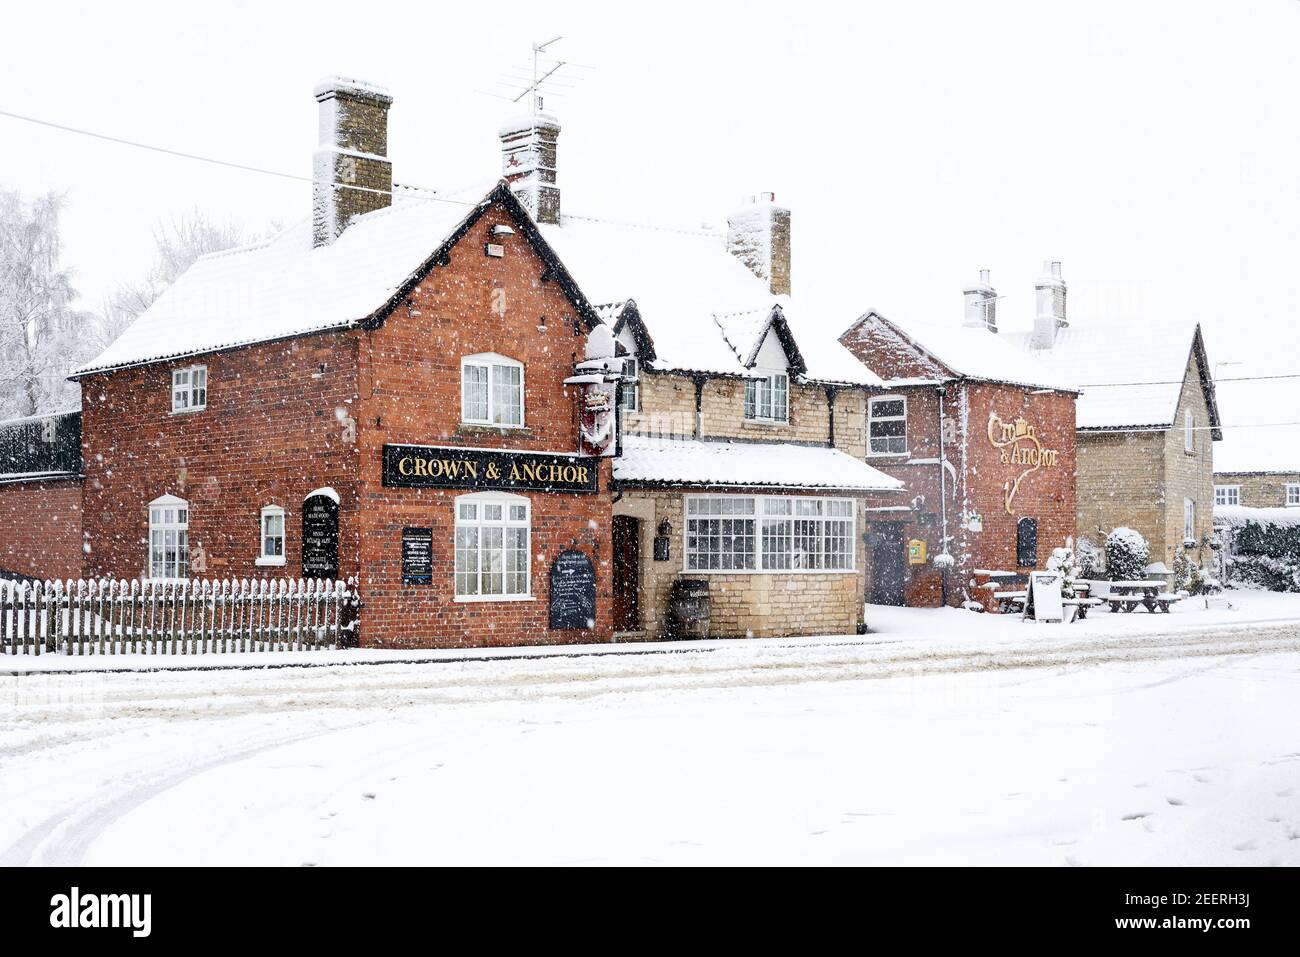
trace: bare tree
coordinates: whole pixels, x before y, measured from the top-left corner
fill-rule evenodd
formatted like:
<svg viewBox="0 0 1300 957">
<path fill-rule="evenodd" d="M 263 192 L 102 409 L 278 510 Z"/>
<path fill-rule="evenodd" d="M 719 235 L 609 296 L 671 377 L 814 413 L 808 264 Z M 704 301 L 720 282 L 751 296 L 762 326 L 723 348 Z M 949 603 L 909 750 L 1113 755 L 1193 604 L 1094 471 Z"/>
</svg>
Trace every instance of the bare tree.
<svg viewBox="0 0 1300 957">
<path fill-rule="evenodd" d="M 87 334 L 90 315 L 71 307 L 76 295 L 72 283 L 72 271 L 62 267 L 59 222 L 65 196 L 51 192 L 27 204 L 17 192 L 0 190 L 0 417 L 54 411 L 75 403 L 77 387 L 66 380 L 67 371 L 84 359 L 90 346 Z"/>
<path fill-rule="evenodd" d="M 225 250 L 248 242 L 255 238 L 247 235 L 242 227 L 232 222 L 216 222 L 196 208 L 166 223 L 160 223 L 154 230 L 156 249 L 154 263 L 149 273 L 141 280 L 120 285 L 105 303 L 99 323 L 98 344 L 104 348 L 113 341 L 202 255 Z"/>
</svg>

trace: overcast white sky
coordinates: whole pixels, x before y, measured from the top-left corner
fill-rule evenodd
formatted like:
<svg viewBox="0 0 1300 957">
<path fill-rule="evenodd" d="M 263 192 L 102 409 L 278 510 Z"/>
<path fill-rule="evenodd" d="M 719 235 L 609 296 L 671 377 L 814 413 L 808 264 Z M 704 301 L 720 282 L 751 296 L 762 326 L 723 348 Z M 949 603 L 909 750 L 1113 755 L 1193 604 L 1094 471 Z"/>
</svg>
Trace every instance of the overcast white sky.
<svg viewBox="0 0 1300 957">
<path fill-rule="evenodd" d="M 808 3 L 660 3 L 653 8 L 555 2 L 466 5 L 391 3 L 28 3 L 5 9 L 6 50 L 0 61 L 0 109 L 242 163 L 309 175 L 316 138 L 313 82 L 331 72 L 359 77 L 391 88 L 390 147 L 397 180 L 447 190 L 492 180 L 500 172 L 495 130 L 511 106 L 477 92 L 528 61 L 529 42 L 564 34 L 556 52 L 595 69 L 573 71 L 577 86 L 546 105 L 562 119 L 559 176 L 567 211 L 690 226 L 719 219 L 746 194 L 771 189 L 794 213 L 796 295 L 828 304 L 818 320 L 837 332 L 869 306 L 906 321 L 959 322 L 962 284 L 991 267 L 1005 327 L 1029 324 L 1033 281 L 1044 258 L 1061 259 L 1070 285 L 1072 322 L 1131 320 L 1134 349 L 1154 327 L 1176 320 L 1202 321 L 1213 361 L 1249 362 L 1219 370 L 1222 376 L 1299 370 L 1300 135 L 1300 3 L 1295 0 L 1191 0 Z M 148 269 L 154 224 L 195 207 L 257 229 L 309 213 L 309 185 L 145 152 L 0 118 L 0 187 L 67 191 L 66 253 L 91 308 L 117 283 Z M 1292 384 L 1222 390 L 1225 422 L 1299 420 Z M 1253 429 L 1275 447 L 1288 430 Z"/>
</svg>

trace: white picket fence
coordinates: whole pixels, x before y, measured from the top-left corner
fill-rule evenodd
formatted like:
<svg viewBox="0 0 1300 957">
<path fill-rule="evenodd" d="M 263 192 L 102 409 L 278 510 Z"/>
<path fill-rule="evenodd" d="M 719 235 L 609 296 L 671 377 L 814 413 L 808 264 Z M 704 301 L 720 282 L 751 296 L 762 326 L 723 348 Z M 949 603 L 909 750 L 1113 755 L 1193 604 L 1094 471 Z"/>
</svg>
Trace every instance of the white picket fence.
<svg viewBox="0 0 1300 957">
<path fill-rule="evenodd" d="M 104 580 L 0 582 L 0 654 L 37 654 L 62 651 L 70 655 L 145 653 L 174 655 L 291 650 L 317 650 L 351 644 L 355 631 L 357 595 L 350 582 L 294 579 L 163 582 Z"/>
</svg>

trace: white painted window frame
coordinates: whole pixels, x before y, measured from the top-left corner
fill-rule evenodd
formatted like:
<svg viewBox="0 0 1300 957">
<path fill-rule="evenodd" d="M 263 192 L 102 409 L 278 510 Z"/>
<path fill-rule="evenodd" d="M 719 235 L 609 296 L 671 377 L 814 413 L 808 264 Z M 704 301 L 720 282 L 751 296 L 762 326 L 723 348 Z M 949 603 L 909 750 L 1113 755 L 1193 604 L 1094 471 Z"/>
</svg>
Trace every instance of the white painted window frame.
<svg viewBox="0 0 1300 957">
<path fill-rule="evenodd" d="M 1193 499 L 1184 497 L 1184 542 L 1192 541 L 1196 541 L 1196 528 L 1195 503 Z"/>
<path fill-rule="evenodd" d="M 743 402 L 743 414 L 746 421 L 774 424 L 788 424 L 790 403 L 790 378 L 788 372 L 780 371 L 760 372 L 760 375 L 745 379 Z M 782 382 L 782 392 L 784 399 L 780 416 L 776 414 L 777 381 Z M 763 413 L 763 397 L 766 397 L 766 414 Z M 751 388 L 754 392 L 752 405 L 750 399 Z"/>
<path fill-rule="evenodd" d="M 638 357 L 631 355 L 626 355 L 621 357 L 623 365 L 623 375 L 632 377 L 635 381 L 630 383 L 625 381 L 621 387 L 621 407 L 624 412 L 640 412 L 640 388 L 639 384 L 640 370 L 640 363 Z"/>
<path fill-rule="evenodd" d="M 453 557 L 452 580 L 454 601 L 462 603 L 526 601 L 536 600 L 532 593 L 531 502 L 528 497 L 511 493 L 493 492 L 474 492 L 457 496 L 452 500 L 453 516 Z M 501 561 L 503 589 L 510 573 L 507 568 L 509 551 L 506 529 L 524 528 L 524 588 L 519 592 L 483 593 L 483 530 L 502 528 Z M 461 529 L 475 529 L 475 577 L 477 592 L 461 592 Z M 500 518 L 488 518 L 487 506 L 501 506 Z M 525 509 L 522 521 L 511 516 L 511 506 Z M 463 516 L 462 506 L 474 506 L 473 517 Z"/>
<path fill-rule="evenodd" d="M 1184 451 L 1192 454 L 1195 450 L 1195 415 L 1190 409 L 1185 411 L 1184 418 Z"/>
<path fill-rule="evenodd" d="M 907 417 L 908 405 L 906 396 L 885 394 L 871 397 L 868 404 L 867 439 L 867 457 L 893 457 L 910 455 L 910 449 L 907 425 Z M 880 452 L 873 450 L 872 443 L 871 425 L 875 421 L 900 421 L 904 422 L 903 450 L 899 452 L 888 451 Z M 876 404 L 885 402 L 903 402 L 902 416 L 879 416 L 874 413 Z M 897 437 L 886 436 L 886 440 Z"/>
<path fill-rule="evenodd" d="M 504 429 L 524 429 L 526 420 L 526 387 L 524 363 L 498 353 L 481 353 L 462 357 L 460 365 L 461 389 L 461 421 L 465 424 Z M 496 395 L 498 372 L 502 368 L 518 369 L 519 387 L 518 422 L 505 423 L 495 421 L 498 412 Z M 466 387 L 465 375 L 467 367 L 486 368 L 486 418 L 477 418 L 469 415 L 469 397 Z"/>
<path fill-rule="evenodd" d="M 857 570 L 858 513 L 857 500 L 844 497 L 801 495 L 755 495 L 716 493 L 695 493 L 683 496 L 682 546 L 682 573 L 693 575 L 713 575 L 854 574 Z M 830 522 L 846 522 L 850 525 L 847 540 L 848 567 L 767 568 L 764 541 L 765 525 L 789 521 L 792 563 L 797 522 L 816 522 L 819 526 L 818 536 L 821 543 L 823 560 L 825 555 L 826 525 Z M 692 521 L 722 519 L 753 521 L 752 567 L 738 568 L 710 568 L 692 567 L 691 561 L 700 551 L 690 549 Z M 710 500 L 753 501 L 752 511 L 727 514 L 691 514 L 691 503 Z M 796 502 L 821 502 L 821 515 L 799 515 Z M 789 514 L 769 514 L 767 502 L 790 503 Z M 829 515 L 828 502 L 848 503 L 848 515 Z"/>
<path fill-rule="evenodd" d="M 203 411 L 207 408 L 208 374 L 207 365 L 198 364 L 172 370 L 171 379 L 171 414 L 179 414 Z"/>
<path fill-rule="evenodd" d="M 1300 507 L 1300 483 L 1285 483 L 1284 490 L 1284 501 L 1285 507 Z"/>
<path fill-rule="evenodd" d="M 287 561 L 287 524 L 285 518 L 286 514 L 284 508 L 276 505 L 267 505 L 261 509 L 259 521 L 259 554 L 254 565 L 275 567 L 285 565 Z M 268 534 L 268 519 L 278 517 L 280 521 L 280 531 L 278 536 L 280 544 L 279 554 L 267 553 L 267 539 L 275 537 Z"/>
<path fill-rule="evenodd" d="M 1240 494 L 1241 486 L 1238 484 L 1234 485 L 1214 485 L 1214 506 L 1235 506 L 1240 505 Z"/>
<path fill-rule="evenodd" d="M 148 503 L 148 534 L 146 542 L 146 558 L 147 578 L 152 581 L 187 581 L 189 566 L 189 506 L 187 500 L 166 493 Z M 166 538 L 169 532 L 174 536 L 174 546 L 177 556 L 173 567 L 177 574 L 168 575 L 166 556 L 167 549 Z M 155 563 L 154 548 L 158 536 L 162 537 L 162 547 L 163 556 L 159 565 Z M 166 515 L 170 512 L 172 516 L 169 521 Z"/>
</svg>

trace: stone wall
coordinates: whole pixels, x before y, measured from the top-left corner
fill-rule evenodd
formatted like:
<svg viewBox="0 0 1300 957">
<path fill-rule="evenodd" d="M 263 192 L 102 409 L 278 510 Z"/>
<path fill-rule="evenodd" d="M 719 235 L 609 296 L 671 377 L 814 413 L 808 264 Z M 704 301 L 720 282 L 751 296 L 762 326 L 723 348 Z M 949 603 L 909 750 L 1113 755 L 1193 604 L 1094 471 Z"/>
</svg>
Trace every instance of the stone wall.
<svg viewBox="0 0 1300 957">
<path fill-rule="evenodd" d="M 765 637 L 789 635 L 853 634 L 861 618 L 866 569 L 863 510 L 871 498 L 857 498 L 856 571 L 843 573 L 708 573 L 684 570 L 684 545 L 683 492 L 676 490 L 629 490 L 614 506 L 614 514 L 639 518 L 641 564 L 639 589 L 641 628 L 637 637 L 653 641 L 665 635 L 669 603 L 673 583 L 679 578 L 697 578 L 709 581 L 712 610 L 710 637 Z M 658 525 L 665 520 L 671 525 L 668 560 L 653 560 L 653 541 Z M 755 494 L 775 494 L 768 490 L 750 490 Z M 728 490 L 728 494 L 748 494 L 743 491 Z"/>
<path fill-rule="evenodd" d="M 747 420 L 744 415 L 744 381 L 738 378 L 712 377 L 705 382 L 701 398 L 702 435 L 706 438 L 734 438 L 752 441 L 826 444 L 831 435 L 826 388 L 819 384 L 790 383 L 789 422 L 773 423 Z M 624 415 L 625 433 L 663 437 L 692 438 L 696 433 L 695 384 L 690 376 L 642 371 L 640 386 L 640 409 Z M 863 389 L 843 388 L 835 394 L 835 446 L 859 458 L 864 455 L 865 401 Z"/>
</svg>

